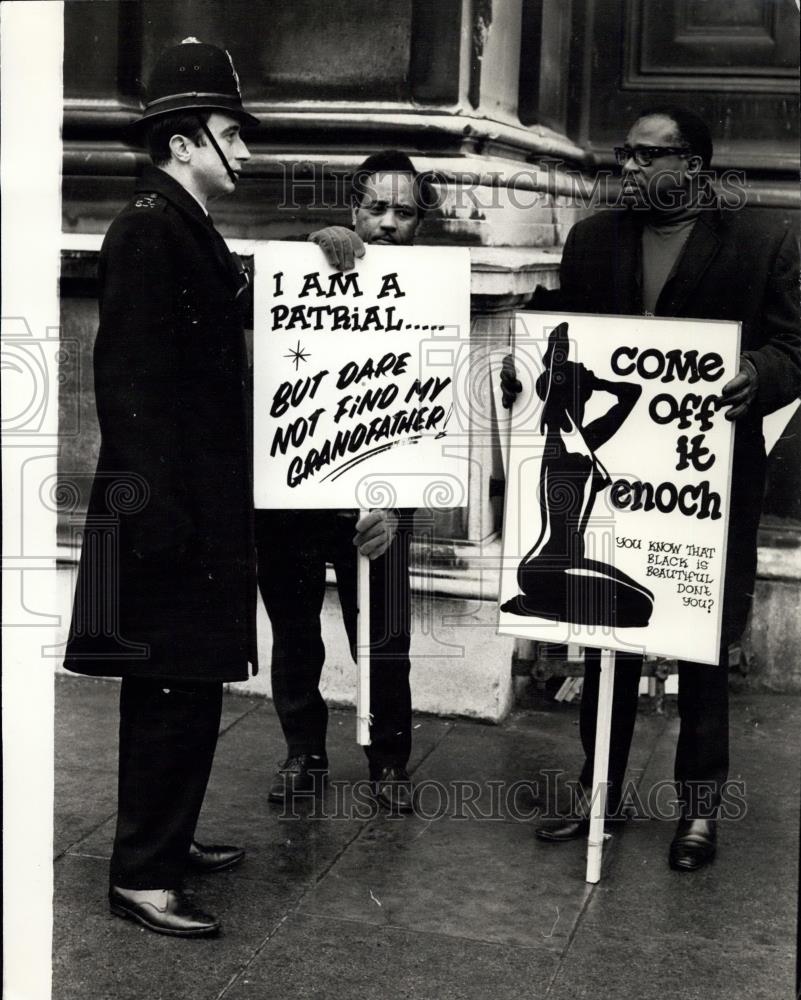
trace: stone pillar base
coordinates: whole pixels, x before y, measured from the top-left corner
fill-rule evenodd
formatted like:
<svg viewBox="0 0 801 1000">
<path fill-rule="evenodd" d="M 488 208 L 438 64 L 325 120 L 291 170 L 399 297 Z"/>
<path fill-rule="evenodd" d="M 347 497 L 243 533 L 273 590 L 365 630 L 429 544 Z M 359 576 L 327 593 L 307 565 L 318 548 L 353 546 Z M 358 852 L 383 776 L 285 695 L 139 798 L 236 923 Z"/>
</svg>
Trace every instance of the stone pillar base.
<svg viewBox="0 0 801 1000">
<path fill-rule="evenodd" d="M 798 652 L 801 647 L 801 533 L 796 528 L 760 539 L 758 571 L 750 623 L 743 640 L 748 667 L 743 684 L 750 689 L 792 693 L 801 693 L 801 663 Z"/>
</svg>

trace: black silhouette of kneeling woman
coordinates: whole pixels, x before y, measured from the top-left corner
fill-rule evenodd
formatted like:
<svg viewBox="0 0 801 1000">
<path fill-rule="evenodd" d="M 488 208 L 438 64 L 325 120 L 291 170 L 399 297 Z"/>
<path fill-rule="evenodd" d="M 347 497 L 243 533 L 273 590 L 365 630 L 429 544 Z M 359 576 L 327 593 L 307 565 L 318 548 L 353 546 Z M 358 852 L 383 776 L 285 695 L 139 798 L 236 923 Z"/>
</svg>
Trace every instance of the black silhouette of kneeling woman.
<svg viewBox="0 0 801 1000">
<path fill-rule="evenodd" d="M 534 388 L 543 402 L 540 432 L 546 436 L 540 475 L 539 494 L 542 528 L 536 543 L 519 564 L 517 579 L 522 594 L 506 602 L 500 610 L 514 614 L 588 625 L 616 627 L 641 627 L 648 624 L 653 608 L 653 593 L 613 566 L 585 557 L 585 532 L 597 494 L 610 484 L 610 478 L 595 453 L 612 438 L 629 415 L 643 390 L 636 384 L 601 380 L 582 364 L 569 361 L 568 323 L 563 323 L 552 330 L 544 359 L 545 367 Z M 585 406 L 595 390 L 613 394 L 617 401 L 606 413 L 583 427 Z"/>
</svg>

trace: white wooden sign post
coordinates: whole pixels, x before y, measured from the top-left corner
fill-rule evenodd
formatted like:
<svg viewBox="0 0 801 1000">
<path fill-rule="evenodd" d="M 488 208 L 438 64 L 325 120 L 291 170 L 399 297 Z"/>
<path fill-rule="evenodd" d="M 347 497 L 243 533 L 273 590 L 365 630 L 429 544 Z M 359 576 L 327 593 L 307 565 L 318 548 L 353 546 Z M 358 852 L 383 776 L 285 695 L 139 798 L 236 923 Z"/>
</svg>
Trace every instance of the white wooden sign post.
<svg viewBox="0 0 801 1000">
<path fill-rule="evenodd" d="M 602 649 L 587 872 L 589 883 L 600 879 L 610 738 L 615 652 L 625 650 L 716 664 L 719 654 L 734 426 L 716 406 L 722 388 L 738 371 L 739 324 L 724 322 L 574 314 L 520 313 L 515 320 L 514 350 L 517 375 L 524 387 L 512 411 L 507 458 L 507 478 L 499 632 L 557 644 L 570 642 Z"/>
<path fill-rule="evenodd" d="M 267 241 L 256 246 L 254 294 L 254 499 L 257 509 L 378 509 L 465 506 L 467 495 L 467 453 L 458 443 L 466 440 L 467 420 L 454 398 L 454 379 L 469 347 L 470 252 L 463 248 L 370 246 L 351 272 L 334 271 L 316 244 Z M 369 558 L 359 556 L 357 578 L 357 742 L 369 744 L 370 702 Z"/>
<path fill-rule="evenodd" d="M 356 691 L 357 743 L 364 745 L 370 745 L 370 655 L 371 651 L 370 630 L 370 559 L 360 553 L 358 557 L 357 590 L 357 687 Z M 364 507 L 360 512 L 361 517 L 369 512 Z"/>
<path fill-rule="evenodd" d="M 598 707 L 596 721 L 596 730 L 590 824 L 587 854 L 586 882 L 594 884 L 600 881 L 602 864 L 609 756 L 611 739 L 611 722 L 615 672 L 615 653 L 604 648 L 601 652 L 601 669 Z"/>
</svg>

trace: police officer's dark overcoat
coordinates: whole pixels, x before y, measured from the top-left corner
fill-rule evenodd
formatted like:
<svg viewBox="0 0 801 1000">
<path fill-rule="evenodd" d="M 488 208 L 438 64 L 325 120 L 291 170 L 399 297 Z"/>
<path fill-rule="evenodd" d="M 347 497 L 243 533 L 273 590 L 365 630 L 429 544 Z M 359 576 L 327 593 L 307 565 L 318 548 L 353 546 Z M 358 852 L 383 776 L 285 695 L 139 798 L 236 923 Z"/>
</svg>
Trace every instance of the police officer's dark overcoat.
<svg viewBox="0 0 801 1000">
<path fill-rule="evenodd" d="M 145 676 L 225 681 L 246 679 L 249 661 L 256 668 L 255 615 L 256 585 L 253 531 L 247 359 L 238 293 L 242 280 L 225 244 L 196 200 L 166 172 L 150 166 L 144 173 L 133 200 L 112 223 L 100 253 L 100 323 L 94 351 L 95 390 L 102 445 L 89 505 L 65 667 L 73 671 L 106 676 Z"/>
</svg>

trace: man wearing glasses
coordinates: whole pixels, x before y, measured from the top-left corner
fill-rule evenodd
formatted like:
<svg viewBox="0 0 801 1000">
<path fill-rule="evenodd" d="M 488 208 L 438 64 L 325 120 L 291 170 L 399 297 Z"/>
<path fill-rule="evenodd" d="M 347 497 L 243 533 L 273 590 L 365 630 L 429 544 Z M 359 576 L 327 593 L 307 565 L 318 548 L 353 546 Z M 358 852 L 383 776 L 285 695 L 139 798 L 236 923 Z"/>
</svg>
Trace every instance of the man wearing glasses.
<svg viewBox="0 0 801 1000">
<path fill-rule="evenodd" d="M 726 418 L 736 421 L 721 651 L 717 667 L 679 661 L 679 699 L 680 731 L 674 769 L 681 816 L 668 861 L 676 871 L 696 871 L 715 856 L 717 819 L 728 776 L 728 647 L 744 630 L 756 574 L 758 529 L 766 463 L 761 418 L 801 395 L 801 338 L 799 334 L 797 238 L 782 225 L 757 216 L 752 209 L 724 210 L 707 178 L 713 150 L 709 129 L 697 115 L 677 107 L 658 107 L 642 113 L 615 154 L 622 169 L 622 210 L 602 212 L 575 225 L 567 237 L 561 264 L 559 292 L 535 295 L 534 307 L 586 313 L 650 315 L 740 321 L 742 325 L 740 372 L 723 388 L 719 406 L 727 408 Z M 642 655 L 617 653 L 607 807 L 609 816 L 617 814 L 636 716 Z M 591 789 L 600 668 L 600 652 L 587 649 L 580 726 L 585 762 L 579 779 L 584 789 Z M 537 829 L 539 839 L 557 843 L 585 836 L 590 826 L 586 804 L 575 815 Z M 508 362 L 501 377 L 507 407 L 523 387 Z"/>
<path fill-rule="evenodd" d="M 328 711 L 319 689 L 325 654 L 320 623 L 326 584 L 326 562 L 333 564 L 346 631 L 355 660 L 357 621 L 356 594 L 357 552 L 371 559 L 370 606 L 371 653 L 370 660 L 371 743 L 366 748 L 371 788 L 376 803 L 396 814 L 413 812 L 414 790 L 407 769 L 412 740 L 412 711 L 409 661 L 411 621 L 409 556 L 414 510 L 374 511 L 356 520 L 356 512 L 328 510 L 259 510 L 256 519 L 259 587 L 273 628 L 272 677 L 273 699 L 287 743 L 287 758 L 279 768 L 268 795 L 270 801 L 283 804 L 297 796 L 320 793 L 329 767 L 326 746 Z M 351 181 L 352 230 L 334 225 L 310 234 L 309 239 L 321 247 L 330 265 L 346 272 L 354 268 L 354 258 L 365 255 L 365 245 L 411 246 L 426 209 L 434 202 L 427 175 L 419 174 L 406 154 L 395 149 L 373 153 L 356 170 Z"/>
</svg>

